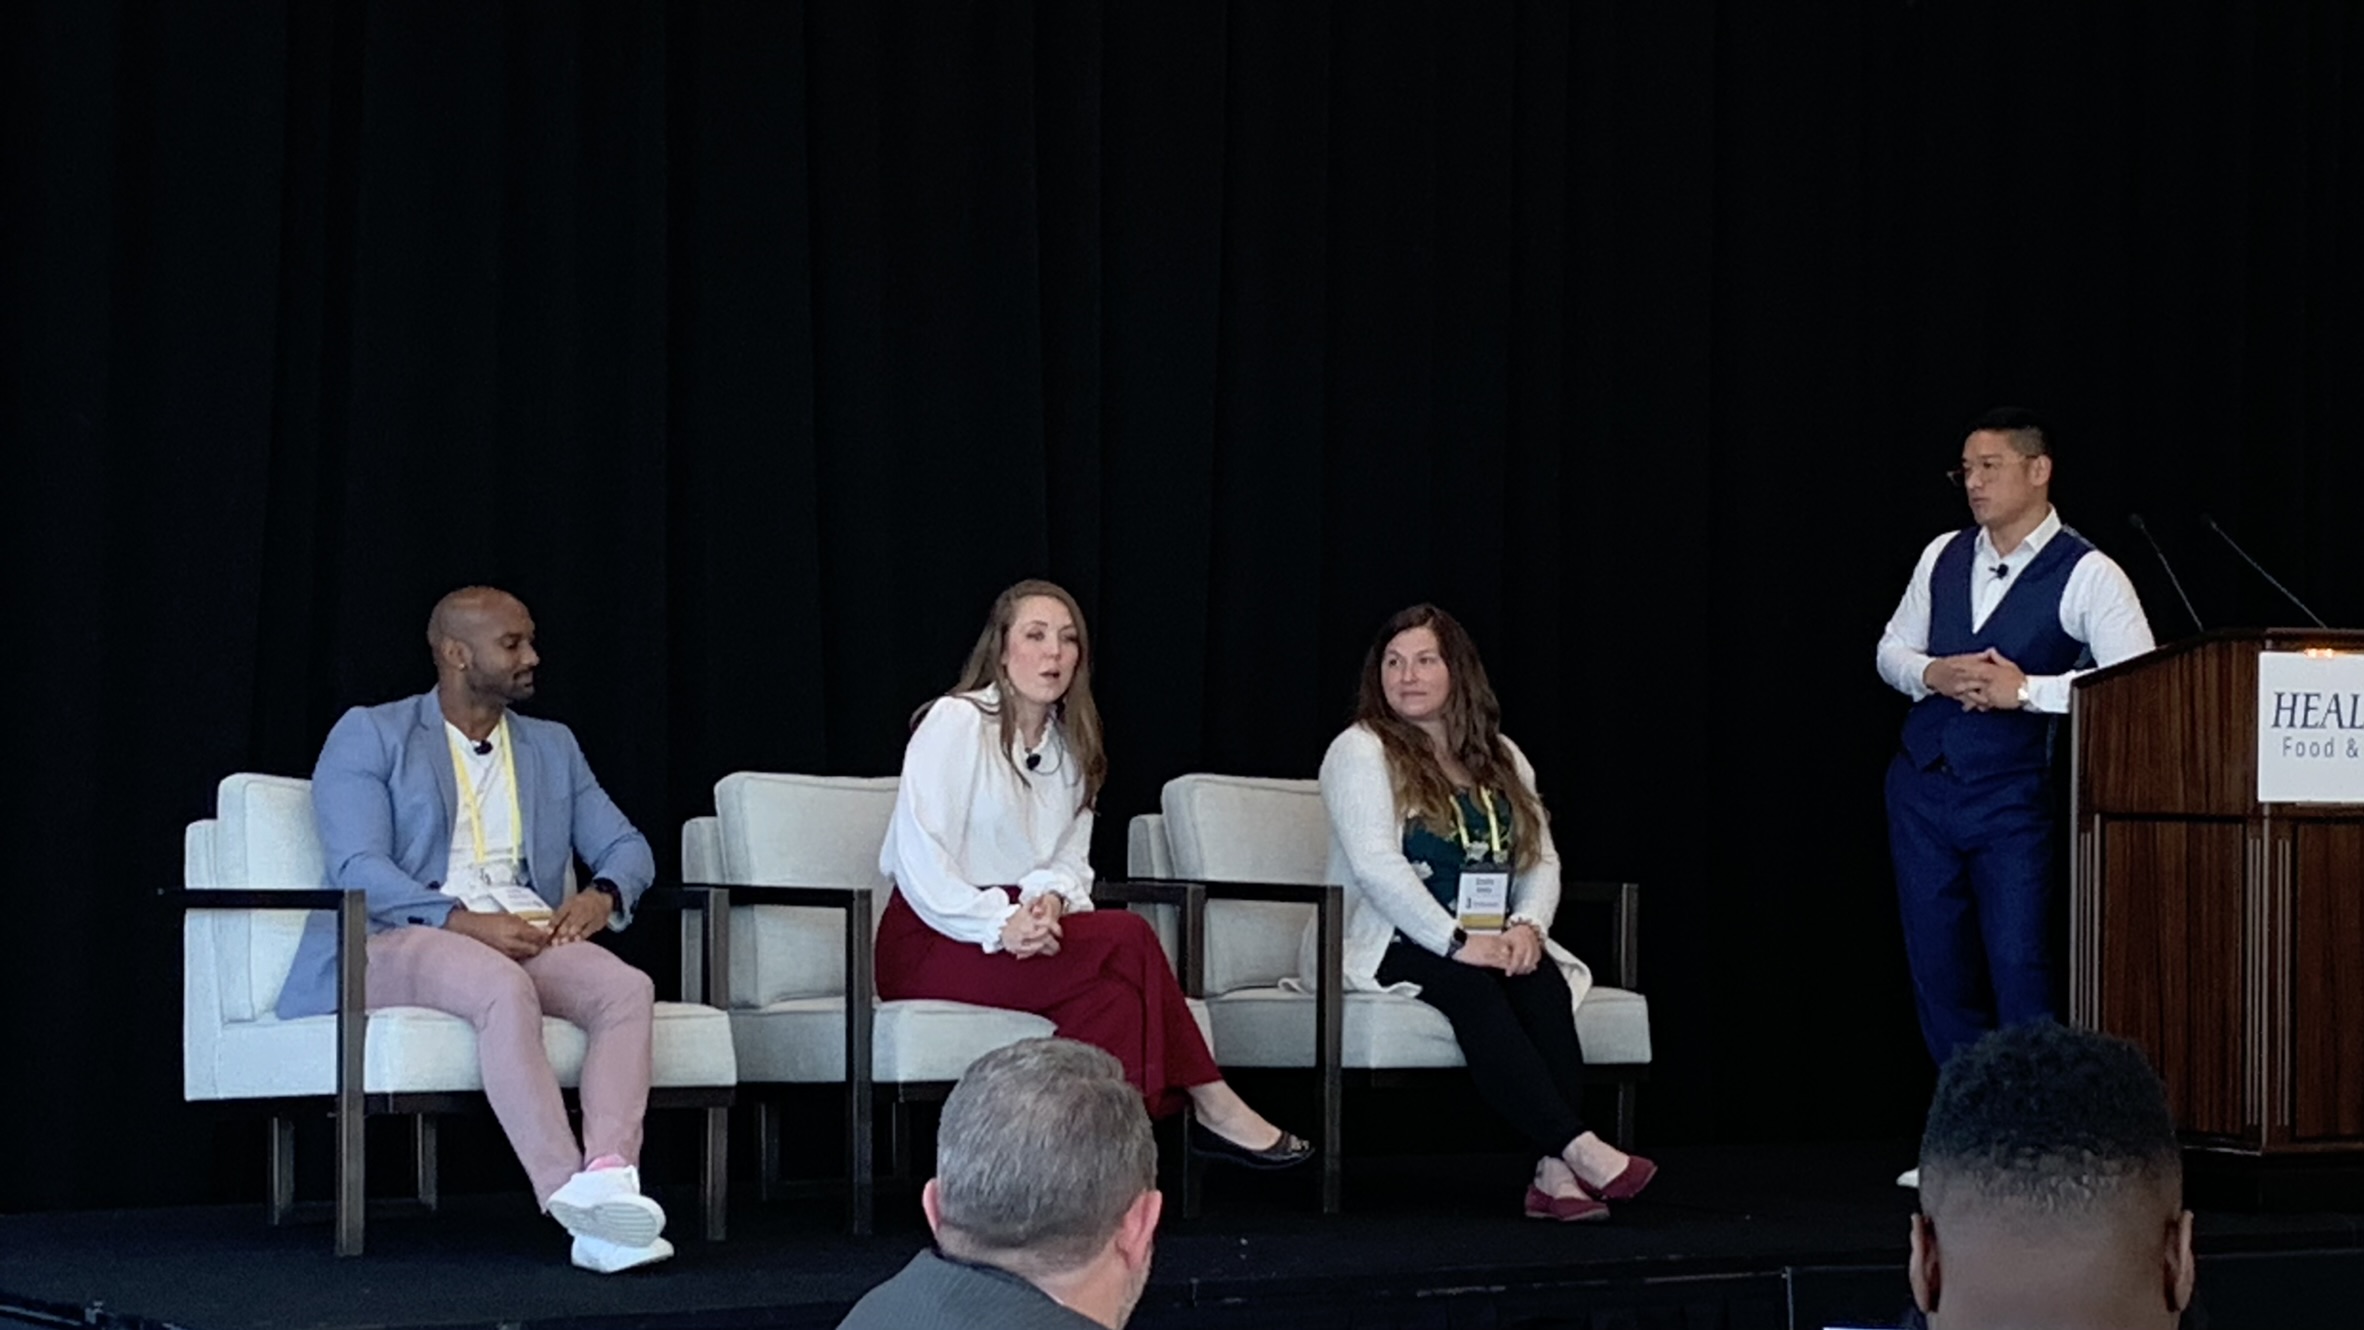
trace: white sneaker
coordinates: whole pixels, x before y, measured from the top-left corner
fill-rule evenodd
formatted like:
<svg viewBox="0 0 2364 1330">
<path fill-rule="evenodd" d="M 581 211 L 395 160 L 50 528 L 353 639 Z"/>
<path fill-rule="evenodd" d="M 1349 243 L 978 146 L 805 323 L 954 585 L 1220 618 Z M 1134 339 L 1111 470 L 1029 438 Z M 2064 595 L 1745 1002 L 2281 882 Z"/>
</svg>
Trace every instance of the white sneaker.
<svg viewBox="0 0 2364 1330">
<path fill-rule="evenodd" d="M 659 1204 L 640 1193 L 637 1168 L 626 1166 L 577 1173 L 549 1199 L 548 1213 L 579 1239 L 585 1237 L 627 1248 L 646 1248 L 657 1242 L 667 1222 Z"/>
<path fill-rule="evenodd" d="M 1896 1180 L 1896 1186 L 1918 1190 L 1919 1184 L 1919 1176 L 1917 1167 L 1907 1170 L 1899 1175 Z"/>
<path fill-rule="evenodd" d="M 600 1273 L 613 1273 L 666 1260 L 674 1255 L 674 1246 L 662 1236 L 643 1246 L 629 1246 L 607 1241 L 585 1234 L 578 1234 L 573 1241 L 571 1260 L 576 1267 Z"/>
</svg>

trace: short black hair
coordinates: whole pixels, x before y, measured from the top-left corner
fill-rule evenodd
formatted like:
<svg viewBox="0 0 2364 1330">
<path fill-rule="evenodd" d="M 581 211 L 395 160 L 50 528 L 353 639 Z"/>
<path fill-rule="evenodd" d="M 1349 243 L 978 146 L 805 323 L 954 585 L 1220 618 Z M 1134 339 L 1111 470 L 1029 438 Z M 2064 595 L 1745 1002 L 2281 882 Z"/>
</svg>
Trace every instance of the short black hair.
<svg viewBox="0 0 2364 1330">
<path fill-rule="evenodd" d="M 2052 433 L 2046 421 L 2029 408 L 2005 405 L 1991 408 L 1973 420 L 1965 431 L 1965 435 L 1987 431 L 2003 433 L 2008 436 L 2014 448 L 2026 457 L 2047 456 L 2052 454 Z"/>
<path fill-rule="evenodd" d="M 1920 1157 L 1923 1210 L 1932 1213 L 1958 1199 L 2042 1214 L 2083 1214 L 2163 1188 L 2180 1196 L 2182 1172 L 2179 1142 L 2161 1081 L 2135 1045 L 2114 1037 L 2040 1020 L 1995 1031 L 1956 1055 L 1943 1069 L 1925 1128 Z"/>
</svg>

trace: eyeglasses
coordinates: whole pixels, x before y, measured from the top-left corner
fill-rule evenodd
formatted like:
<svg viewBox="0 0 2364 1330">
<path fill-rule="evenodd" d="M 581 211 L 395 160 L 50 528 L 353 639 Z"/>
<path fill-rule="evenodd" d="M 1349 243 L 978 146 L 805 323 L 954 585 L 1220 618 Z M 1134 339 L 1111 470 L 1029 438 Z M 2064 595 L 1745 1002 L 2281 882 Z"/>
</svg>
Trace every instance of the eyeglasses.
<svg viewBox="0 0 2364 1330">
<path fill-rule="evenodd" d="M 1947 481 L 1957 488 L 1965 488 L 1970 478 L 1974 475 L 1984 480 L 1991 480 L 2001 472 L 2005 466 L 2015 461 L 2026 461 L 2026 457 L 1991 457 L 1978 459 L 1975 464 L 1967 464 L 1948 469 L 1942 473 Z"/>
</svg>

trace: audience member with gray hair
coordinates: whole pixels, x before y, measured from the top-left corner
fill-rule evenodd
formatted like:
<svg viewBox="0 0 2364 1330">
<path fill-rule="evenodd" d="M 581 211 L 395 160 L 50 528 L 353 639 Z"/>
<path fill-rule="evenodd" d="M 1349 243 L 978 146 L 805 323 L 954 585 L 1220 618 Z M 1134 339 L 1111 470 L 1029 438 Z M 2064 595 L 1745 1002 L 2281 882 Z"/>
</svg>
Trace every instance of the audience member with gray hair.
<svg viewBox="0 0 2364 1330">
<path fill-rule="evenodd" d="M 920 1330 L 955 1326 L 994 1330 L 1117 1330 L 1130 1315 L 1146 1283 L 1163 1199 L 1155 1187 L 1156 1151 L 1142 1098 L 1113 1055 L 1070 1039 L 1024 1040 L 986 1055 L 969 1066 L 946 1103 L 939 1129 L 936 1176 L 925 1185 L 921 1202 L 938 1244 L 865 1296 L 841 1324 L 841 1330 Z"/>
<path fill-rule="evenodd" d="M 2041 1020 L 1991 1033 L 1946 1063 L 1929 1115 L 1920 1156 L 1920 1212 L 1912 1219 L 1910 1277 L 1916 1302 L 1931 1330 L 2043 1327 L 2053 1330 L 2169 1330 L 2190 1304 L 2195 1280 L 2191 1213 L 2183 1207 L 2180 1146 L 2161 1082 L 2134 1046 L 2122 1040 Z"/>
</svg>

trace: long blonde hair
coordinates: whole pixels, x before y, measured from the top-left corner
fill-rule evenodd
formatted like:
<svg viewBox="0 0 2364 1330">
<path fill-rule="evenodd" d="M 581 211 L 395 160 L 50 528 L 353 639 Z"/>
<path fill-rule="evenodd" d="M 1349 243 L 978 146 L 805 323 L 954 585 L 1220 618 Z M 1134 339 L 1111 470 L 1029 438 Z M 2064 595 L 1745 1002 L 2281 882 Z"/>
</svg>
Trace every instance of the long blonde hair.
<svg viewBox="0 0 2364 1330">
<path fill-rule="evenodd" d="M 1449 673 L 1449 690 L 1442 711 L 1446 747 L 1469 773 L 1478 789 L 1498 791 L 1511 801 L 1515 818 L 1513 863 L 1520 870 L 1531 868 L 1540 856 L 1546 813 L 1522 777 L 1500 732 L 1500 706 L 1471 638 L 1452 616 L 1434 605 L 1419 604 L 1388 617 L 1373 640 L 1363 665 L 1354 719 L 1380 738 L 1397 807 L 1406 816 L 1432 826 L 1446 825 L 1453 817 L 1455 792 L 1426 732 L 1398 715 L 1386 699 L 1382 671 L 1387 647 L 1399 634 L 1422 627 L 1432 630 Z"/>
<path fill-rule="evenodd" d="M 1083 777 L 1079 812 L 1092 807 L 1105 780 L 1107 768 L 1100 717 L 1090 689 L 1092 651 L 1081 607 L 1067 590 L 1044 579 L 1026 579 L 1000 593 L 949 697 L 970 694 L 992 685 L 1006 704 L 990 708 L 975 702 L 986 715 L 998 717 L 1001 753 L 1020 781 L 1028 780 L 1014 756 L 1018 738 L 1015 708 L 1006 703 L 1014 690 L 1002 664 L 1019 603 L 1030 597 L 1046 597 L 1060 602 L 1070 613 L 1076 633 L 1079 659 L 1066 693 L 1051 709 L 1049 720 L 1061 729 L 1069 755 Z M 914 714 L 911 724 L 915 727 L 938 699 L 933 699 Z"/>
</svg>

